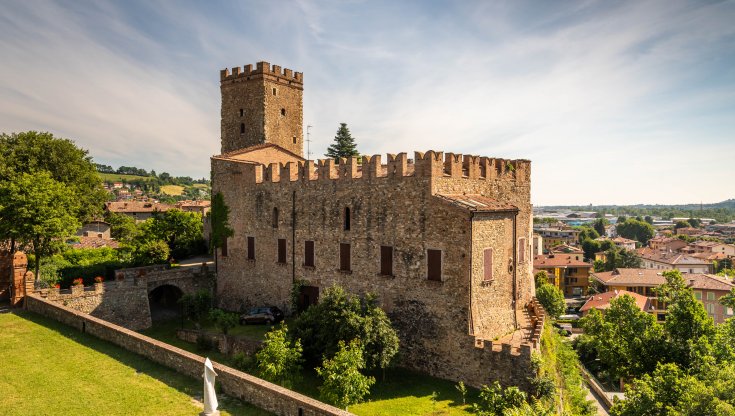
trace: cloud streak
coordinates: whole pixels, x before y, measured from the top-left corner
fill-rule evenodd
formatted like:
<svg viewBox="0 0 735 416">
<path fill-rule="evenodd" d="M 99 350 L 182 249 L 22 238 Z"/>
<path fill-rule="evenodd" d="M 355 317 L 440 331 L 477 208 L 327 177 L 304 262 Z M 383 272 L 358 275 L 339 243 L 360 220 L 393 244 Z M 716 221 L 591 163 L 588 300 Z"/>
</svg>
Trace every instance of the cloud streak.
<svg viewBox="0 0 735 416">
<path fill-rule="evenodd" d="M 112 3 L 97 6 L 57 3 L 38 5 L 10 4 L 0 20 L 0 55 L 7 58 L 0 68 L 0 123 L 4 131 L 47 130 L 76 140 L 104 164 L 130 164 L 194 176 L 208 175 L 208 157 L 219 150 L 219 110 L 218 69 L 264 60 L 305 72 L 305 123 L 312 124 L 313 154 L 318 158 L 331 141 L 339 122 L 348 123 L 364 154 L 434 149 L 533 160 L 533 203 L 537 204 L 717 201 L 735 196 L 721 183 L 734 177 L 735 125 L 735 35 L 733 3 L 643 2 L 620 3 L 576 2 L 564 6 L 514 2 L 510 4 L 418 2 L 312 2 L 304 0 L 286 4 Z"/>
</svg>

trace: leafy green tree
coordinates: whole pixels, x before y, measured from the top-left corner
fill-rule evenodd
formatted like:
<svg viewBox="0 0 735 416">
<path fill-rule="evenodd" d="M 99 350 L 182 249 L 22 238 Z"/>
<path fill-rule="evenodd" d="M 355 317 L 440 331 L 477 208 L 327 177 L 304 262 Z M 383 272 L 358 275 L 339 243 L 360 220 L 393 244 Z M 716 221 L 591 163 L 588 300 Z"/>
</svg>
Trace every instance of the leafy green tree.
<svg viewBox="0 0 735 416">
<path fill-rule="evenodd" d="M 644 217 L 644 221 L 652 225 L 653 225 L 653 218 L 651 216 L 647 215 Z"/>
<path fill-rule="evenodd" d="M 600 237 L 601 236 L 606 234 L 606 226 L 609 225 L 609 221 L 607 219 L 603 218 L 599 218 L 594 221 L 593 226 L 593 227 Z"/>
<path fill-rule="evenodd" d="M 674 229 L 677 230 L 681 228 L 687 228 L 691 227 L 690 223 L 687 221 L 683 220 L 679 220 L 678 222 L 677 220 L 674 226 Z"/>
<path fill-rule="evenodd" d="M 64 184 L 53 179 L 50 173 L 45 171 L 36 171 L 32 173 L 22 173 L 15 175 L 13 181 L 0 181 L 0 227 L 5 235 L 15 239 L 29 243 L 32 248 L 35 259 L 35 270 L 36 280 L 39 280 L 39 269 L 43 257 L 49 255 L 55 247 L 54 243 L 65 237 L 72 235 L 80 225 L 75 215 L 78 211 L 78 201 L 73 191 Z"/>
<path fill-rule="evenodd" d="M 257 367 L 259 376 L 264 379 L 284 386 L 289 387 L 299 378 L 301 370 L 302 356 L 302 347 L 299 339 L 292 341 L 288 339 L 288 327 L 282 321 L 280 329 L 273 329 L 265 334 L 265 339 L 260 350 L 256 354 Z"/>
<path fill-rule="evenodd" d="M 640 268 L 642 263 L 641 258 L 636 253 L 636 252 L 617 247 L 612 247 L 605 251 L 605 259 L 604 266 L 602 271 L 611 271 L 617 268 Z"/>
<path fill-rule="evenodd" d="M 164 241 L 158 240 L 147 240 L 149 241 L 134 242 L 132 246 L 133 261 L 137 265 L 145 266 L 143 265 L 161 264 L 165 263 L 170 257 L 170 251 L 168 246 Z"/>
<path fill-rule="evenodd" d="M 110 224 L 111 232 L 111 237 L 123 243 L 130 243 L 138 235 L 139 231 L 134 219 L 129 216 L 123 214 L 111 212 L 105 212 L 105 221 Z"/>
<path fill-rule="evenodd" d="M 601 251 L 601 242 L 590 239 L 586 239 L 582 241 L 581 246 L 584 253 L 584 257 L 587 259 L 591 259 L 595 257 L 595 254 Z"/>
<path fill-rule="evenodd" d="M 553 285 L 549 284 L 544 284 L 536 289 L 536 296 L 546 311 L 551 317 L 556 318 L 564 313 L 566 306 L 564 296 L 560 289 Z"/>
<path fill-rule="evenodd" d="M 337 131 L 333 144 L 329 146 L 325 155 L 338 161 L 339 161 L 339 158 L 347 158 L 353 156 L 359 156 L 356 143 L 349 130 L 346 123 L 340 123 L 340 126 Z"/>
<path fill-rule="evenodd" d="M 656 364 L 666 352 L 660 350 L 664 340 L 663 328 L 658 324 L 653 316 L 639 309 L 632 297 L 624 294 L 613 299 L 609 307 L 604 315 L 595 309 L 591 310 L 581 321 L 585 332 L 589 337 L 598 358 L 611 375 L 616 378 L 627 379 L 641 375 L 653 370 Z"/>
<path fill-rule="evenodd" d="M 375 382 L 375 378 L 364 375 L 359 371 L 365 369 L 365 360 L 363 356 L 363 350 L 358 339 L 353 339 L 347 346 L 344 341 L 339 340 L 337 352 L 332 359 L 325 359 L 321 367 L 316 368 L 316 372 L 323 382 L 319 390 L 322 399 L 346 410 L 349 405 L 361 402 L 369 392 L 371 387 Z"/>
<path fill-rule="evenodd" d="M 201 327 L 204 320 L 208 315 L 210 310 L 212 309 L 212 303 L 213 301 L 211 293 L 207 290 L 201 290 L 195 293 L 183 295 L 179 300 L 179 302 L 182 306 L 184 316 L 193 322 L 199 328 Z"/>
<path fill-rule="evenodd" d="M 535 286 L 538 287 L 549 283 L 549 276 L 547 271 L 543 270 L 541 270 L 534 275 L 535 282 Z"/>
<path fill-rule="evenodd" d="M 186 257 L 193 254 L 197 254 L 202 252 L 204 247 L 203 232 L 203 226 L 201 214 L 194 212 L 185 212 L 177 209 L 174 209 L 163 212 L 157 212 L 150 218 L 141 224 L 138 239 L 143 241 L 156 240 L 164 241 L 168 245 L 172 255 L 176 258 Z"/>
<path fill-rule="evenodd" d="M 642 245 L 646 245 L 650 239 L 655 236 L 655 230 L 652 225 L 644 221 L 640 221 L 635 219 L 630 219 L 618 224 L 616 228 L 617 233 L 622 237 L 639 241 Z"/>
<path fill-rule="evenodd" d="M 223 247 L 226 243 L 226 239 L 234 235 L 234 230 L 229 225 L 229 207 L 225 204 L 223 195 L 220 191 L 214 195 L 212 199 L 210 215 L 211 225 L 211 246 L 212 250 Z"/>
<path fill-rule="evenodd" d="M 692 226 L 690 227 L 699 228 L 701 224 L 701 222 L 699 219 L 691 218 L 690 218 L 686 221 Z"/>
<path fill-rule="evenodd" d="M 735 309 L 735 288 L 732 288 L 729 293 L 723 296 L 719 299 L 719 301 L 723 306 Z"/>
<path fill-rule="evenodd" d="M 48 172 L 51 178 L 65 185 L 68 191 L 72 193 L 76 202 L 69 213 L 81 223 L 91 220 L 94 216 L 99 214 L 106 199 L 106 192 L 101 186 L 101 180 L 87 151 L 79 148 L 70 140 L 53 137 L 52 133 L 29 131 L 20 133 L 0 134 L 0 182 L 10 182 L 18 180 L 22 174 L 31 174 L 42 171 Z M 6 238 L 10 239 L 12 236 L 0 235 L 0 239 Z"/>
<path fill-rule="evenodd" d="M 367 369 L 383 368 L 387 367 L 399 349 L 399 339 L 385 312 L 376 305 L 375 298 L 370 295 L 362 298 L 349 294 L 338 285 L 326 289 L 321 295 L 319 303 L 311 306 L 298 317 L 294 325 L 293 332 L 294 337 L 301 339 L 304 350 L 304 356 L 307 362 L 315 364 L 319 362 L 320 357 L 335 355 L 340 341 L 348 342 L 358 338 L 362 340 L 360 344 L 363 349 Z"/>
<path fill-rule="evenodd" d="M 239 316 L 235 313 L 225 311 L 221 309 L 216 308 L 209 311 L 209 318 L 220 331 L 226 336 L 228 335 L 230 329 L 234 328 L 238 324 L 238 320 Z"/>
<path fill-rule="evenodd" d="M 586 226 L 575 227 L 580 230 L 578 241 L 581 245 L 583 241 L 588 240 L 593 240 L 600 237 L 600 235 L 594 228 Z"/>
<path fill-rule="evenodd" d="M 512 410 L 520 408 L 526 403 L 526 394 L 517 388 L 519 387 L 511 386 L 503 389 L 497 380 L 491 386 L 483 385 L 479 395 L 479 399 L 477 403 L 473 403 L 473 412 L 480 416 L 488 416 L 503 415 Z"/>
</svg>

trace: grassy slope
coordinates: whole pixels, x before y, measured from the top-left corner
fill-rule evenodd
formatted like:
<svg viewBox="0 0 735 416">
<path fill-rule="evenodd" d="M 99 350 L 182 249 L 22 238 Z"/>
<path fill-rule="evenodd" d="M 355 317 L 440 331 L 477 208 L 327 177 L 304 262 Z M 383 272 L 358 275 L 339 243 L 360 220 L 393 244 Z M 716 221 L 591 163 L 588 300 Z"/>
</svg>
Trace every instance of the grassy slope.
<svg viewBox="0 0 735 416">
<path fill-rule="evenodd" d="M 452 382 L 416 373 L 403 369 L 388 369 L 385 382 L 381 382 L 381 373 L 372 374 L 378 381 L 373 387 L 367 402 L 349 407 L 349 411 L 359 416 L 396 415 L 448 415 L 455 416 L 470 415 L 469 405 L 463 405 L 461 396 Z M 198 354 L 203 354 L 196 349 L 196 345 L 180 340 L 175 335 L 175 330 L 181 326 L 181 321 L 174 320 L 157 324 L 152 328 L 142 332 L 146 335 Z M 319 399 L 318 386 L 322 383 L 313 371 L 305 371 L 302 380 L 293 388 L 298 392 Z M 270 327 L 266 325 L 238 326 L 230 331 L 231 335 L 245 336 L 262 340 L 265 333 Z M 214 360 L 230 365 L 232 359 L 216 352 L 208 352 L 207 355 Z M 476 398 L 477 392 L 470 389 L 467 399 L 468 404 Z M 436 392 L 438 396 L 435 403 L 431 400 L 432 392 Z M 209 324 L 205 324 L 205 329 L 214 331 Z M 184 327 L 192 328 L 187 322 Z"/>
<path fill-rule="evenodd" d="M 67 415 L 72 414 L 140 415 L 197 415 L 201 410 L 191 398 L 201 395 L 201 382 L 179 374 L 139 356 L 61 324 L 30 313 L 21 312 L 17 314 L 0 314 L 0 349 L 3 361 L 0 372 L 0 409 L 13 409 L 13 414 Z M 232 399 L 222 396 L 220 400 L 220 408 L 225 415 L 266 415 L 266 412 Z"/>
<path fill-rule="evenodd" d="M 102 181 L 109 182 L 120 182 L 124 180 L 127 181 L 139 180 L 148 181 L 154 178 L 150 177 L 146 177 L 133 175 L 128 175 L 112 173 L 97 173 L 101 177 Z"/>
<path fill-rule="evenodd" d="M 164 185 L 160 187 L 161 192 L 168 195 L 175 196 L 181 195 L 184 192 L 185 188 L 184 186 L 174 185 Z"/>
</svg>

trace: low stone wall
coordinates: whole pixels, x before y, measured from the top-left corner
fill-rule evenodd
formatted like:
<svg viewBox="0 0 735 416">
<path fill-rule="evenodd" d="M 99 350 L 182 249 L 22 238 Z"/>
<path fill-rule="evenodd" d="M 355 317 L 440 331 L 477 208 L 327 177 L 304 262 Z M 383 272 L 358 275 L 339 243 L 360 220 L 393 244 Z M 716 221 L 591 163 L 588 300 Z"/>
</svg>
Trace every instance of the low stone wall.
<svg viewBox="0 0 735 416">
<path fill-rule="evenodd" d="M 177 332 L 177 338 L 192 343 L 196 343 L 198 337 L 202 334 L 212 340 L 217 346 L 218 351 L 222 353 L 235 354 L 242 352 L 248 355 L 254 354 L 262 345 L 261 341 L 241 337 L 229 336 L 225 338 L 222 334 L 211 333 L 190 329 L 179 329 Z"/>
<path fill-rule="evenodd" d="M 75 286 L 67 290 L 61 290 L 53 288 L 48 290 L 42 290 L 39 294 L 48 300 L 130 329 L 137 330 L 148 329 L 152 324 L 146 284 L 139 284 L 132 279 L 124 280 L 101 283 L 96 283 L 91 287 Z"/>
<path fill-rule="evenodd" d="M 116 325 L 45 299 L 37 293 L 26 297 L 26 306 L 28 310 L 56 320 L 119 346 L 127 350 L 141 355 L 153 361 L 173 369 L 178 372 L 197 379 L 201 378 L 205 358 Z M 218 363 L 213 363 L 218 376 L 217 381 L 226 394 L 239 398 L 267 411 L 284 416 L 310 416 L 333 415 L 347 416 L 352 414 L 345 411 L 231 368 Z"/>
<path fill-rule="evenodd" d="M 148 273 L 167 270 L 170 267 L 166 264 L 162 264 L 158 265 L 145 266 L 129 268 L 115 270 L 114 272 L 116 279 L 128 279 L 140 277 L 147 275 Z"/>
</svg>

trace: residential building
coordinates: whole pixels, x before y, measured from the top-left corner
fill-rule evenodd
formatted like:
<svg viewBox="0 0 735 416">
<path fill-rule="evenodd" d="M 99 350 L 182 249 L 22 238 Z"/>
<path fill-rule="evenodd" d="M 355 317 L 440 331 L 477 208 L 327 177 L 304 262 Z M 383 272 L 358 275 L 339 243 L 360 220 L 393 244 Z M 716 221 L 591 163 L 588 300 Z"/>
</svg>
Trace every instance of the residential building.
<svg viewBox="0 0 735 416">
<path fill-rule="evenodd" d="M 684 273 L 713 273 L 713 264 L 709 261 L 694 257 L 683 253 L 658 251 L 650 248 L 637 249 L 637 253 L 641 258 L 643 268 L 662 270 L 676 269 Z"/>
<path fill-rule="evenodd" d="M 533 233 L 532 238 L 532 247 L 533 255 L 535 256 L 541 254 L 543 254 L 543 238 L 540 234 Z"/>
<path fill-rule="evenodd" d="M 683 240 L 673 237 L 657 236 L 649 240 L 649 247 L 654 250 L 668 252 L 676 252 L 687 246 L 687 243 Z"/>
<path fill-rule="evenodd" d="M 587 289 L 589 284 L 589 275 L 593 266 L 582 259 L 583 255 L 578 254 L 571 254 L 551 253 L 547 255 L 539 255 L 534 257 L 533 266 L 534 272 L 543 270 L 548 273 L 550 282 L 561 289 L 565 296 L 581 296 L 587 293 Z"/>
<path fill-rule="evenodd" d="M 203 217 L 207 215 L 211 208 L 211 201 L 207 200 L 184 200 L 182 201 L 178 201 L 175 205 L 176 208 L 181 210 L 185 212 L 195 212 L 200 213 Z"/>
<path fill-rule="evenodd" d="M 651 308 L 651 302 L 649 298 L 634 292 L 623 290 L 614 290 L 602 293 L 590 295 L 584 305 L 579 309 L 580 313 L 584 316 L 588 314 L 591 309 L 596 309 L 604 313 L 610 306 L 612 300 L 620 296 L 627 295 L 632 297 L 635 301 L 635 305 L 642 311 L 649 312 Z"/>
<path fill-rule="evenodd" d="M 103 221 L 92 221 L 83 225 L 81 228 L 77 230 L 76 234 L 77 236 L 92 237 L 107 239 L 111 239 L 111 225 Z"/>
<path fill-rule="evenodd" d="M 548 253 L 552 248 L 558 245 L 575 245 L 577 244 L 580 231 L 576 229 L 564 227 L 560 226 L 561 227 L 534 227 L 534 233 L 539 234 L 543 240 L 543 249 L 544 253 Z"/>
<path fill-rule="evenodd" d="M 127 215 L 136 220 L 136 222 L 141 222 L 152 217 L 155 212 L 164 212 L 175 207 L 170 205 L 152 202 L 132 201 L 117 201 L 113 202 L 107 202 L 105 205 L 105 211 Z"/>
</svg>

